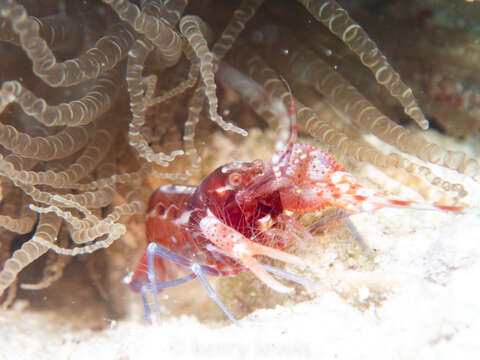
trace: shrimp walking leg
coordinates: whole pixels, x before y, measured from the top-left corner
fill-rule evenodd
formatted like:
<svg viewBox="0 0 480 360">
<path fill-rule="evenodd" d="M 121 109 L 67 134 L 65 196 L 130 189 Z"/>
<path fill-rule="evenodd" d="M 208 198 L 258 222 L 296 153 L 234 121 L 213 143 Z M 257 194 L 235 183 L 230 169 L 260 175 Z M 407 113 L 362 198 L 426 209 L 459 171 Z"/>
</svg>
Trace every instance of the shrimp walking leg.
<svg viewBox="0 0 480 360">
<path fill-rule="evenodd" d="M 148 303 L 147 296 L 147 292 L 151 291 L 156 298 L 156 294 L 153 290 L 155 287 L 155 291 L 160 291 L 169 287 L 173 287 L 187 282 L 195 278 L 196 274 L 191 273 L 183 277 L 170 281 L 154 283 L 153 287 L 151 283 L 144 284 L 140 289 L 142 300 L 144 306 L 144 310 L 145 316 L 147 320 L 151 325 L 152 319 L 150 307 Z M 155 305 L 155 311 L 158 317 L 160 317 L 160 313 L 158 305 L 158 300 Z"/>
<path fill-rule="evenodd" d="M 192 270 L 199 279 L 206 290 L 208 294 L 216 303 L 230 320 L 239 327 L 239 324 L 232 314 L 229 311 L 223 303 L 217 296 L 215 291 L 205 278 L 205 274 L 204 270 L 205 266 L 202 266 L 198 264 L 192 264 Z"/>
<path fill-rule="evenodd" d="M 217 269 L 196 263 L 171 251 L 157 243 L 150 243 L 147 247 L 147 277 L 149 282 L 141 287 L 141 294 L 144 305 L 146 318 L 149 323 L 152 323 L 151 312 L 146 295 L 147 291 L 151 291 L 153 295 L 155 311 L 159 317 L 160 315 L 157 292 L 166 288 L 175 286 L 189 281 L 193 279 L 198 278 L 206 290 L 208 294 L 217 304 L 231 321 L 237 325 L 237 321 L 218 297 L 212 287 L 208 282 L 205 275 L 210 275 L 217 276 L 222 275 Z M 168 260 L 178 265 L 189 268 L 192 272 L 180 278 L 171 281 L 157 282 L 155 278 L 155 257 L 160 257 Z"/>
<path fill-rule="evenodd" d="M 363 238 L 354 225 L 350 218 L 349 218 L 352 214 L 340 209 L 336 214 L 323 217 L 318 221 L 308 227 L 308 231 L 312 234 L 316 233 L 317 231 L 331 222 L 338 220 L 343 219 L 348 228 L 362 248 L 363 249 L 368 252 L 371 252 L 371 250 L 368 246 Z"/>
</svg>

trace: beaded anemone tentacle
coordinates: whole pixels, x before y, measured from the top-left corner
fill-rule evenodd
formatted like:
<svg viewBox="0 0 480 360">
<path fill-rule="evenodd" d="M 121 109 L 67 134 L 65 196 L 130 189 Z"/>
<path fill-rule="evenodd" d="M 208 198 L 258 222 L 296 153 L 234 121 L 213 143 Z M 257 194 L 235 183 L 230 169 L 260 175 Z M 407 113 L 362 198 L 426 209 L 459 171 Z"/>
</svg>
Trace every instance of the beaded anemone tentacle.
<svg viewBox="0 0 480 360">
<path fill-rule="evenodd" d="M 140 186 L 151 175 L 176 182 L 194 176 L 202 170 L 201 147 L 212 126 L 226 131 L 229 136 L 247 135 L 242 119 L 228 118 L 223 106 L 225 87 L 232 87 L 271 128 L 278 130 L 283 126 L 261 98 L 252 98 L 250 90 L 239 85 L 222 62 L 227 62 L 254 80 L 265 98 L 277 97 L 287 105 L 291 96 L 280 79 L 281 74 L 292 85 L 299 128 L 303 135 L 343 156 L 383 168 L 396 167 L 421 176 L 433 185 L 461 196 L 465 195 L 465 187 L 434 174 L 429 163 L 452 169 L 478 181 L 480 177 L 480 163 L 461 152 L 450 151 L 422 138 L 417 127 L 424 128 L 429 126 L 412 90 L 363 28 L 334 0 L 239 1 L 129 0 L 50 1 L 42 8 L 14 0 L 0 0 L 0 50 L 2 57 L 0 96 L 0 301 L 10 287 L 7 303 L 14 299 L 19 272 L 47 252 L 71 256 L 90 253 L 110 246 L 123 236 L 128 237 L 127 224 L 133 215 L 143 213 L 147 194 Z M 318 50 L 323 44 L 308 34 L 319 28 L 325 29 L 330 41 L 341 43 L 348 58 L 366 69 L 372 83 L 378 83 L 418 126 L 414 129 L 407 129 L 385 114 L 367 97 L 362 88 L 353 86 L 323 58 Z M 40 289 L 60 278 L 67 260 L 60 256 L 49 256 L 43 277 L 38 284 L 23 284 L 24 289 Z M 393 146 L 397 150 L 385 155 L 383 150 L 362 140 L 367 133 Z M 442 95 L 432 79 L 428 84 L 437 104 Z M 31 235 L 13 252 L 12 245 L 20 234 Z M 284 22 L 290 13 L 298 17 Z M 453 51 L 446 56 L 458 60 Z M 313 93 L 316 105 L 309 104 Z"/>
</svg>

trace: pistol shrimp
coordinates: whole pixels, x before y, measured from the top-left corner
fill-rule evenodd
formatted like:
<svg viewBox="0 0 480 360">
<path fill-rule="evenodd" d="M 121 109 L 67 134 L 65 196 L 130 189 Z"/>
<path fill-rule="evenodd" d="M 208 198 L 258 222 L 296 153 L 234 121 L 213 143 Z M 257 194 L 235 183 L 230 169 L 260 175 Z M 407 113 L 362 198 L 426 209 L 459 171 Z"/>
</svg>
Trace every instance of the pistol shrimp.
<svg viewBox="0 0 480 360">
<path fill-rule="evenodd" d="M 262 256 L 297 266 L 302 271 L 306 266 L 302 259 L 287 252 L 292 245 L 299 244 L 301 238 L 308 240 L 321 222 L 307 229 L 297 220 L 300 215 L 319 211 L 329 207 L 337 207 L 344 216 L 367 212 L 373 212 L 385 207 L 399 207 L 423 210 L 437 210 L 463 213 L 471 210 L 458 207 L 419 203 L 390 198 L 381 193 L 362 186 L 332 156 L 320 149 L 310 145 L 297 143 L 297 131 L 292 92 L 284 80 L 291 96 L 290 115 L 280 100 L 264 99 L 273 108 L 273 112 L 289 124 L 280 135 L 274 154 L 268 165 L 259 160 L 248 162 L 232 162 L 219 167 L 203 179 L 198 186 L 180 185 L 163 185 L 151 195 L 146 214 L 146 235 L 149 243 L 132 276 L 128 279 L 131 289 L 141 293 L 147 320 L 152 322 L 150 305 L 147 300 L 147 293 L 152 292 L 154 310 L 159 315 L 158 291 L 198 278 L 209 295 L 233 323 L 239 324 L 217 295 L 207 280 L 207 276 L 233 276 L 241 272 L 250 271 L 269 287 L 280 293 L 290 293 L 294 290 L 276 278 L 297 283 L 309 289 L 316 289 L 315 284 L 297 275 L 261 263 Z M 188 274 L 175 279 L 169 270 L 168 261 L 188 270 Z M 251 92 L 258 97 L 264 96 L 258 89 Z M 232 76 L 244 76 L 234 72 Z"/>
</svg>

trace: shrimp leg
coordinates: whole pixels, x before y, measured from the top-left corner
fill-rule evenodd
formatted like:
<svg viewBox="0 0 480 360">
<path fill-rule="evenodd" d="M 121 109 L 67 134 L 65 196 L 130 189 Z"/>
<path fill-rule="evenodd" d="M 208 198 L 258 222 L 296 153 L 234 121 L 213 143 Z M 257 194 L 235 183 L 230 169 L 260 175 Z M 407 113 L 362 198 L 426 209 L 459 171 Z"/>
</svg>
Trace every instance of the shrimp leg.
<svg viewBox="0 0 480 360">
<path fill-rule="evenodd" d="M 151 311 L 146 298 L 146 292 L 150 290 L 153 294 L 155 313 L 160 314 L 158 302 L 158 297 L 157 292 L 166 288 L 178 285 L 189 281 L 195 278 L 198 278 L 206 290 L 209 296 L 213 299 L 226 315 L 234 324 L 239 325 L 237 321 L 218 297 L 206 278 L 205 275 L 210 275 L 217 276 L 224 275 L 214 268 L 196 263 L 191 260 L 177 254 L 171 251 L 157 243 L 152 242 L 147 247 L 147 274 L 149 283 L 143 285 L 141 289 L 141 294 L 145 309 L 146 318 L 148 322 L 152 323 L 151 315 Z M 180 278 L 170 281 L 156 282 L 155 277 L 155 257 L 161 257 L 180 265 L 189 268 L 192 272 Z"/>
</svg>

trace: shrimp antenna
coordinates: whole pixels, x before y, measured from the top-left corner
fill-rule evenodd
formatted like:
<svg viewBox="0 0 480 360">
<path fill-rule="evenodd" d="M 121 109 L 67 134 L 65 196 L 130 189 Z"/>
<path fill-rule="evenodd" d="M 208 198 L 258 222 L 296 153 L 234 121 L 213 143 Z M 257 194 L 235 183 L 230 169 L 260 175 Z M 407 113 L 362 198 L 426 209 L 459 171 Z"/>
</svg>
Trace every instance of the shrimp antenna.
<svg viewBox="0 0 480 360">
<path fill-rule="evenodd" d="M 293 93 L 289 84 L 285 78 L 281 75 L 279 75 L 280 78 L 282 82 L 283 82 L 289 93 L 290 99 L 290 135 L 288 143 L 290 144 L 294 144 L 296 142 L 297 138 L 297 134 L 298 132 L 296 114 Z"/>
<path fill-rule="evenodd" d="M 286 145 L 284 144 L 281 151 L 282 153 L 278 156 L 274 155 L 272 158 L 272 165 L 275 176 L 278 180 L 281 177 L 279 168 L 278 163 L 279 165 L 281 159 L 286 159 L 286 163 L 290 163 L 293 147 L 297 139 L 297 126 L 295 108 L 294 99 L 292 91 L 286 79 L 280 74 L 279 77 L 288 90 L 290 98 L 290 114 L 289 118 L 290 122 L 290 131 L 289 138 Z M 279 149 L 275 149 L 278 151 Z"/>
</svg>

